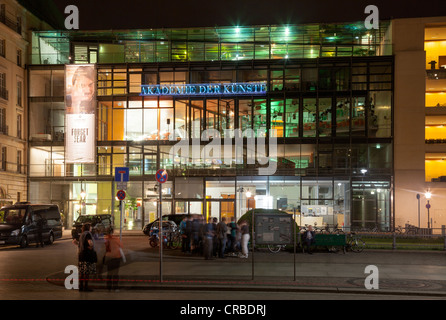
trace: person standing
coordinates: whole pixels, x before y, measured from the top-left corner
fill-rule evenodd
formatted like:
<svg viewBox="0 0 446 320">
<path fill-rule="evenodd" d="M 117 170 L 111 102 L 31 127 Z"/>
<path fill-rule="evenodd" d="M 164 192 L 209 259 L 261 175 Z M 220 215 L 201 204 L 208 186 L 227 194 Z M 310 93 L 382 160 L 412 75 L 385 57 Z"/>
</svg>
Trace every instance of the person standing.
<svg viewBox="0 0 446 320">
<path fill-rule="evenodd" d="M 113 235 L 113 230 L 111 230 L 109 234 L 106 235 L 105 240 L 106 253 L 105 254 L 105 263 L 107 267 L 107 287 L 109 291 L 112 290 L 119 291 L 119 285 L 118 287 L 119 277 L 119 269 L 122 257 L 121 253 L 122 249 L 122 244 L 119 238 Z"/>
<path fill-rule="evenodd" d="M 217 227 L 218 247 L 218 254 L 219 258 L 225 258 L 225 254 L 227 239 L 227 235 L 228 227 L 226 223 L 226 217 L 222 217 L 221 221 L 218 223 Z"/>
<path fill-rule="evenodd" d="M 210 217 L 208 220 L 208 222 L 204 227 L 204 232 L 203 238 L 204 244 L 203 253 L 205 260 L 212 260 L 213 258 L 213 247 L 214 227 L 212 221 L 214 220 Z"/>
<path fill-rule="evenodd" d="M 44 247 L 43 236 L 43 230 L 45 222 L 44 218 L 39 214 L 38 213 L 34 213 L 33 215 L 33 219 L 36 226 L 36 248 L 40 247 L 39 246 L 39 244 L 42 248 Z"/>
<path fill-rule="evenodd" d="M 96 272 L 97 255 L 95 250 L 93 236 L 90 231 L 90 224 L 87 223 L 82 226 L 82 232 L 78 240 L 74 239 L 73 243 L 78 246 L 78 257 L 79 279 L 79 291 L 92 291 L 88 286 L 89 279 L 91 274 L 95 274 Z"/>
<path fill-rule="evenodd" d="M 227 246 L 229 255 L 233 256 L 235 254 L 236 246 L 236 239 L 238 228 L 237 224 L 235 221 L 235 217 L 233 216 L 231 217 L 231 221 L 228 225 L 228 227 L 230 231 L 228 234 L 228 244 Z"/>
<path fill-rule="evenodd" d="M 186 232 L 187 216 L 184 216 L 181 222 L 180 221 L 179 229 L 181 237 L 182 243 L 182 252 L 185 253 L 187 252 L 187 243 L 186 241 L 187 237 Z"/>
<path fill-rule="evenodd" d="M 248 258 L 248 243 L 250 238 L 248 222 L 245 220 L 244 219 L 241 223 L 241 241 L 242 253 L 240 256 L 240 258 Z"/>
</svg>

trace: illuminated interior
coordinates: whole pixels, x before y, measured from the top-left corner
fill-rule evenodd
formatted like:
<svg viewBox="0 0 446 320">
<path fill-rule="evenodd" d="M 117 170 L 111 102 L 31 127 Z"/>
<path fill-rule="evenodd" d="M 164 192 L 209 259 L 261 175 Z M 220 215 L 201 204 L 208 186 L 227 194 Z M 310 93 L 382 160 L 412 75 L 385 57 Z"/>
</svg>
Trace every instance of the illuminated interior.
<svg viewBox="0 0 446 320">
<path fill-rule="evenodd" d="M 204 28 L 108 31 L 33 32 L 31 60 L 33 64 L 104 63 L 191 61 L 203 61 L 269 59 L 283 59 L 358 56 L 377 56 L 391 53 L 391 46 L 384 37 L 389 23 L 381 20 L 379 29 L 366 30 L 363 23 L 288 25 L 282 26 L 272 25 L 248 27 L 242 26 Z M 69 47 L 70 41 L 74 46 L 74 53 L 70 56 Z"/>
</svg>

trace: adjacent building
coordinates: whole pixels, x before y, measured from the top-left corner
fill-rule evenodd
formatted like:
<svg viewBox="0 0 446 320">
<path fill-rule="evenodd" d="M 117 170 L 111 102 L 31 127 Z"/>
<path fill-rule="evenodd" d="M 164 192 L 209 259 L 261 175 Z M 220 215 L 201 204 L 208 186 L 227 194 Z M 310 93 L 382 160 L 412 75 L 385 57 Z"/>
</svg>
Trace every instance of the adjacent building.
<svg viewBox="0 0 446 320">
<path fill-rule="evenodd" d="M 0 5 L 0 153 L 0 205 L 11 204 L 18 201 L 26 201 L 27 197 L 27 110 L 28 105 L 27 93 L 28 85 L 26 66 L 30 40 L 30 29 L 47 30 L 49 25 L 43 22 L 14 0 L 1 0 Z"/>
</svg>

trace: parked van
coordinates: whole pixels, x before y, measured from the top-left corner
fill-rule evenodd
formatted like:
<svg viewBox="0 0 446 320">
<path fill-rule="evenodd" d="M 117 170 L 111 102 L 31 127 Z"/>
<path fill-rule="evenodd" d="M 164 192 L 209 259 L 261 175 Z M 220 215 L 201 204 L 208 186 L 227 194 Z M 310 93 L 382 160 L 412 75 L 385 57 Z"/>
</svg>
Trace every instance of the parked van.
<svg viewBox="0 0 446 320">
<path fill-rule="evenodd" d="M 57 205 L 49 204 L 31 204 L 28 202 L 19 202 L 13 205 L 5 206 L 0 209 L 0 245 L 19 245 L 23 248 L 28 246 L 28 244 L 33 243 L 37 241 L 37 228 L 38 220 L 43 219 L 43 228 L 42 233 L 43 241 L 49 244 L 62 237 L 62 221 L 59 209 Z"/>
</svg>

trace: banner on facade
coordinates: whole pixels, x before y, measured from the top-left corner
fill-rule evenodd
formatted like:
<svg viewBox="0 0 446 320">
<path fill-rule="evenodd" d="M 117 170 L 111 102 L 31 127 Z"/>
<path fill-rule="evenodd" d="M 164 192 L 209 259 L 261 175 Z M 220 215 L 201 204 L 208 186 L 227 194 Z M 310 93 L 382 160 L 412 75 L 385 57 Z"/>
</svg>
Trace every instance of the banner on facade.
<svg viewBox="0 0 446 320">
<path fill-rule="evenodd" d="M 65 99 L 66 117 L 65 148 L 65 159 L 66 163 L 95 163 L 95 121 L 96 99 L 96 73 L 94 64 L 86 65 L 65 65 Z"/>
</svg>

